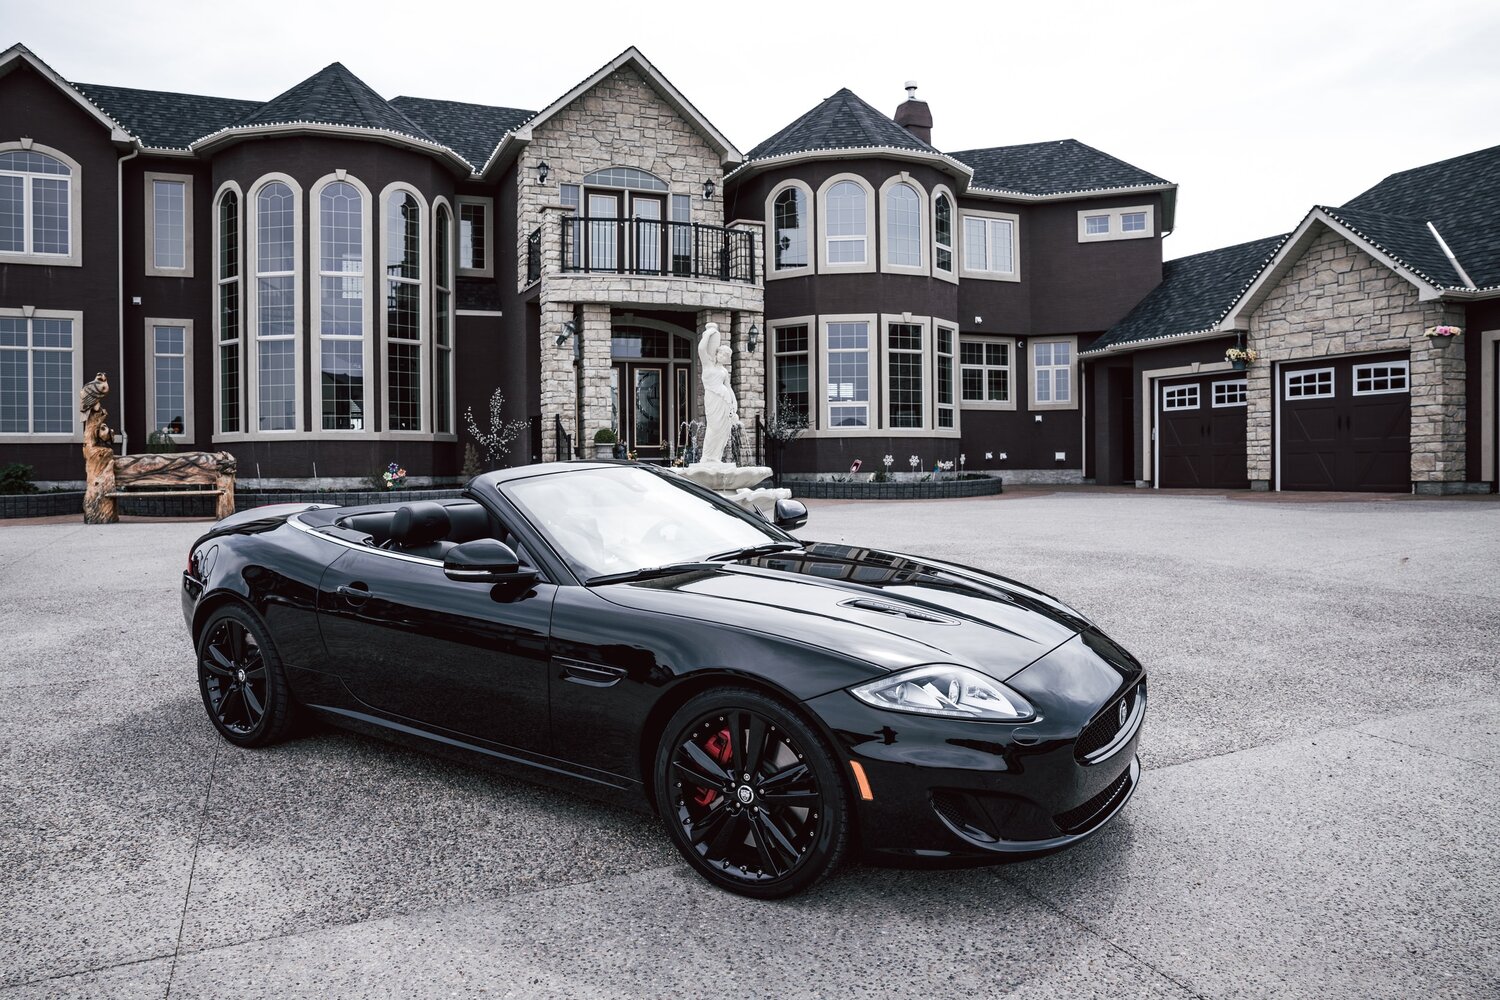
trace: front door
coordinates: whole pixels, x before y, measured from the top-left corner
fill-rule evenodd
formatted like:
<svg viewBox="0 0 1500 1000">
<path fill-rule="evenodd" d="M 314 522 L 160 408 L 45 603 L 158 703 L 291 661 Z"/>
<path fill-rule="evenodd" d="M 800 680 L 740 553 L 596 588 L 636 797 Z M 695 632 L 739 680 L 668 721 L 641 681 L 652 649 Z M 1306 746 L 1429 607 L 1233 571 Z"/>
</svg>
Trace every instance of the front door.
<svg viewBox="0 0 1500 1000">
<path fill-rule="evenodd" d="M 612 376 L 613 400 L 619 435 L 639 461 L 659 462 L 668 458 L 668 366 L 657 364 L 623 362 L 615 364 Z"/>
<path fill-rule="evenodd" d="M 1158 459 L 1157 482 L 1160 487 L 1235 489 L 1249 488 L 1246 457 L 1246 378 L 1231 371 L 1216 375 L 1160 380 L 1157 385 L 1157 408 L 1156 423 Z"/>
<path fill-rule="evenodd" d="M 1405 354 L 1330 359 L 1284 367 L 1278 372 L 1280 397 L 1277 427 L 1281 489 L 1389 492 L 1407 492 L 1410 488 L 1410 407 L 1409 362 Z"/>
<path fill-rule="evenodd" d="M 543 753 L 549 750 L 548 697 L 548 646 L 554 585 L 540 581 L 525 595 L 504 594 L 488 585 L 450 581 L 440 564 L 350 549 L 332 563 L 322 577 L 318 599 L 320 624 L 331 664 L 353 696 L 381 714 L 505 746 Z"/>
<path fill-rule="evenodd" d="M 637 273 L 662 273 L 665 265 L 664 252 L 664 222 L 665 201 L 661 196 L 633 194 L 630 196 L 632 217 L 632 238 L 633 270 Z"/>
</svg>

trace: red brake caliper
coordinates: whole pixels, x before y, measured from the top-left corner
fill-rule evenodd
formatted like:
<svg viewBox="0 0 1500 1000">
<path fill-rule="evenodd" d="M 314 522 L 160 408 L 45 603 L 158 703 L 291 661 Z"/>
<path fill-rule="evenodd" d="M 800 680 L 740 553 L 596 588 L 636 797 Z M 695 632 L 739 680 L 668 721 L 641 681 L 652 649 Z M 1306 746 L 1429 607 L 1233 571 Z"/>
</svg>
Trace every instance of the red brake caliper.
<svg viewBox="0 0 1500 1000">
<path fill-rule="evenodd" d="M 732 757 L 732 750 L 729 730 L 725 728 L 709 737 L 703 747 L 709 755 L 722 765 L 728 765 Z M 720 795 L 715 789 L 701 788 L 694 794 L 694 800 L 701 806 L 708 806 Z"/>
</svg>

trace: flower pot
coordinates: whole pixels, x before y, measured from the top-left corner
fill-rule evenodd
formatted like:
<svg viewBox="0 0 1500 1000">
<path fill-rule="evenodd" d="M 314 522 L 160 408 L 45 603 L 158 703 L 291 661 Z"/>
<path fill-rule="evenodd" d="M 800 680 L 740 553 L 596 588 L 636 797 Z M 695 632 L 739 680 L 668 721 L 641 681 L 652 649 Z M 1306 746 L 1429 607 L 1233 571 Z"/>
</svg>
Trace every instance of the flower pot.
<svg viewBox="0 0 1500 1000">
<path fill-rule="evenodd" d="M 615 442 L 596 442 L 594 446 L 595 458 L 601 460 L 609 460 L 614 458 Z"/>
<path fill-rule="evenodd" d="M 1431 345 L 1436 346 L 1446 346 L 1459 338 L 1451 336 L 1442 336 L 1431 336 L 1426 338 Z"/>
<path fill-rule="evenodd" d="M 1233 360 L 1231 363 L 1232 369 L 1238 371 L 1243 371 L 1247 369 L 1247 362 L 1244 360 Z"/>
</svg>

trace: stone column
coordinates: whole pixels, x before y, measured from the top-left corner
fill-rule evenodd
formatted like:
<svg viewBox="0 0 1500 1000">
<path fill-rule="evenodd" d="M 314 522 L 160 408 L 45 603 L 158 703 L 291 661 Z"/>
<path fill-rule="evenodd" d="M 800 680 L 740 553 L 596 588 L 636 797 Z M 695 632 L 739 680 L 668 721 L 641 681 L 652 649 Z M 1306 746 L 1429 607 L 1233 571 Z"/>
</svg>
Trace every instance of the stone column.
<svg viewBox="0 0 1500 1000">
<path fill-rule="evenodd" d="M 583 357 L 583 417 L 581 446 L 586 457 L 592 454 L 594 434 L 600 429 L 613 426 L 611 407 L 611 386 L 612 360 L 611 356 L 612 312 L 609 304 L 587 303 L 582 306 L 583 324 L 581 329 Z"/>
<path fill-rule="evenodd" d="M 1408 331 L 1412 338 L 1411 373 L 1411 477 L 1418 493 L 1443 493 L 1461 490 L 1466 477 L 1465 428 L 1466 416 L 1466 368 L 1464 339 L 1469 331 L 1459 337 L 1440 342 L 1423 334 L 1426 327 L 1440 325 L 1464 326 L 1463 309 L 1433 302 L 1420 322 L 1411 324 Z"/>
<path fill-rule="evenodd" d="M 573 319 L 574 308 L 572 303 L 547 301 L 544 296 L 541 305 L 539 371 L 542 430 L 542 458 L 547 461 L 557 460 L 555 428 L 558 418 L 569 435 L 576 435 L 576 387 L 572 345 L 568 343 L 558 347 L 555 339 L 562 333 L 564 323 Z"/>
<path fill-rule="evenodd" d="M 765 386 L 766 356 L 768 349 L 764 320 L 761 314 L 741 311 L 734 329 L 735 358 L 732 383 L 738 402 L 743 447 L 742 464 L 751 464 L 754 456 L 755 428 L 757 415 L 764 422 L 768 417 Z M 759 329 L 758 342 L 754 351 L 748 351 L 748 332 L 752 324 Z M 769 458 L 762 453 L 762 460 Z"/>
</svg>

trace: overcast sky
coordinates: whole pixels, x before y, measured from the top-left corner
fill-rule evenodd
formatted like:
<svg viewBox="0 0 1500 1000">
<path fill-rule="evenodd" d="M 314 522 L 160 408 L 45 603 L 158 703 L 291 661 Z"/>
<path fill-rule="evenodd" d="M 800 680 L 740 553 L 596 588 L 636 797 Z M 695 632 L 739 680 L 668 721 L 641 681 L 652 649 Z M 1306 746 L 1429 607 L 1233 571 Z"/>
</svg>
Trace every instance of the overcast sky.
<svg viewBox="0 0 1500 1000">
<path fill-rule="evenodd" d="M 904 97 L 903 81 L 915 78 L 935 117 L 934 144 L 948 150 L 1073 137 L 1180 184 L 1177 227 L 1164 244 L 1169 258 L 1287 231 L 1316 203 L 1340 204 L 1392 172 L 1500 143 L 1500 0 L 1416 0 L 1112 3 L 741 3 L 445 2 L 148 3 L 137 0 L 0 0 L 0 48 L 20 40 L 65 77 L 76 81 L 267 100 L 329 63 L 339 60 L 381 94 L 422 96 L 539 109 L 633 43 L 744 152 L 844 85 L 889 114 Z"/>
</svg>

